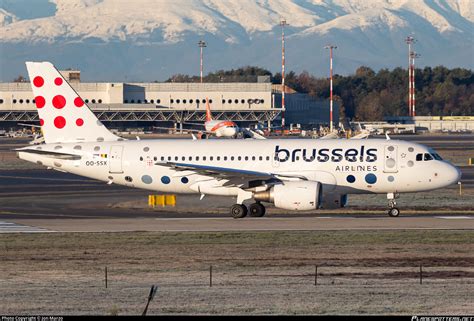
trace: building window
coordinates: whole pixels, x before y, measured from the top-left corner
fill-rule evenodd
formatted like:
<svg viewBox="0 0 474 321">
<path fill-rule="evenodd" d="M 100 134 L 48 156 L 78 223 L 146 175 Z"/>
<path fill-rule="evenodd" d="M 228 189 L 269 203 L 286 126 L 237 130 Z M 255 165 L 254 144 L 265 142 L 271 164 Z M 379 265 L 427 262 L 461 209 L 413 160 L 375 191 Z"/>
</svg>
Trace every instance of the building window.
<svg viewBox="0 0 474 321">
<path fill-rule="evenodd" d="M 128 101 L 126 98 L 124 101 L 125 104 L 129 102 Z M 87 101 L 86 100 L 86 102 L 87 102 Z"/>
</svg>

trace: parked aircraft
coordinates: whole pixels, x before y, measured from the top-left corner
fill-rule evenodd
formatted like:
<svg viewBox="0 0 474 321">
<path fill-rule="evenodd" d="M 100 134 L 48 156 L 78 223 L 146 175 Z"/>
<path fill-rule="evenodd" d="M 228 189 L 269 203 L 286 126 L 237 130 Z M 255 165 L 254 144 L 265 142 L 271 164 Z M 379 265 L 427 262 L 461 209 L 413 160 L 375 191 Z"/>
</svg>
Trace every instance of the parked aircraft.
<svg viewBox="0 0 474 321">
<path fill-rule="evenodd" d="M 386 194 L 389 202 L 389 216 L 398 216 L 400 212 L 395 200 L 400 194 L 434 190 L 456 183 L 460 178 L 460 172 L 455 166 L 444 160 L 432 149 L 420 144 L 405 141 L 376 139 L 350 140 L 337 139 L 331 140 L 285 139 L 251 140 L 126 140 L 113 134 L 99 121 L 84 102 L 50 62 L 26 62 L 45 140 L 44 144 L 19 148 L 18 155 L 22 159 L 54 169 L 112 183 L 164 193 L 193 193 L 201 195 L 219 195 L 237 198 L 229 213 L 236 219 L 247 215 L 260 217 L 265 214 L 264 201 L 282 209 L 302 211 L 346 206 L 348 194 Z M 254 202 L 248 207 L 243 203 L 250 200 Z"/>
</svg>

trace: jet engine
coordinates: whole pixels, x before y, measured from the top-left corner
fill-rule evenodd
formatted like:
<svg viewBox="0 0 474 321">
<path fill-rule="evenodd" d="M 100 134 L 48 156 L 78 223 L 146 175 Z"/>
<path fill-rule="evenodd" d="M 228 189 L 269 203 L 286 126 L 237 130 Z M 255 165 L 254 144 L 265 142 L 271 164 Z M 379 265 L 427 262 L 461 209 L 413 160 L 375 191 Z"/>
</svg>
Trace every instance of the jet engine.
<svg viewBox="0 0 474 321">
<path fill-rule="evenodd" d="M 256 192 L 253 198 L 257 201 L 262 201 L 272 203 L 278 208 L 301 211 L 312 210 L 319 208 L 322 198 L 322 186 L 320 182 L 312 181 L 291 181 L 272 186 L 271 188 L 265 191 Z"/>
</svg>

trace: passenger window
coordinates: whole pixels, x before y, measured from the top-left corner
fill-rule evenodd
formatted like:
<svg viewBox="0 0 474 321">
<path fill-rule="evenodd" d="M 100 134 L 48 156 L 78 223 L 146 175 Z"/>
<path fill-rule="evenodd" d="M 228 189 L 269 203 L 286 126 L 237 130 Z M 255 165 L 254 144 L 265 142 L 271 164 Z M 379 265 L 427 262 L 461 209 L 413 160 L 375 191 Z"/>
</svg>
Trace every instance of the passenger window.
<svg viewBox="0 0 474 321">
<path fill-rule="evenodd" d="M 422 161 L 423 159 L 423 154 L 419 153 L 421 154 L 417 154 L 416 157 L 416 161 Z"/>
<path fill-rule="evenodd" d="M 234 156 L 231 156 L 231 161 L 235 160 L 234 159 Z"/>
<path fill-rule="evenodd" d="M 224 156 L 224 161 L 227 161 L 227 156 Z"/>
<path fill-rule="evenodd" d="M 199 161 L 199 156 L 196 156 L 196 161 Z"/>
<path fill-rule="evenodd" d="M 433 160 L 433 157 L 430 155 L 432 154 L 426 153 L 424 155 L 424 160 L 426 161 Z"/>
<path fill-rule="evenodd" d="M 262 161 L 263 159 L 263 157 L 261 156 L 259 156 L 259 160 Z"/>
<path fill-rule="evenodd" d="M 255 161 L 256 159 L 256 157 L 254 156 L 252 156 L 252 160 Z"/>
<path fill-rule="evenodd" d="M 238 156 L 238 160 L 241 161 L 242 157 L 240 156 Z"/>
<path fill-rule="evenodd" d="M 161 161 L 164 161 L 165 159 L 165 157 L 163 156 L 161 156 Z"/>
<path fill-rule="evenodd" d="M 247 156 L 245 156 L 245 161 L 248 161 L 249 157 Z"/>
<path fill-rule="evenodd" d="M 210 161 L 213 161 L 213 156 L 210 156 Z"/>
<path fill-rule="evenodd" d="M 186 159 L 184 155 L 182 158 L 182 161 L 186 161 L 184 160 Z"/>
<path fill-rule="evenodd" d="M 175 156 L 175 161 L 178 161 L 178 156 Z"/>
<path fill-rule="evenodd" d="M 168 161 L 171 161 L 171 156 L 168 156 Z"/>
<path fill-rule="evenodd" d="M 203 156 L 203 161 L 206 161 L 206 156 Z"/>
<path fill-rule="evenodd" d="M 220 156 L 217 156 L 217 161 L 220 161 Z"/>
<path fill-rule="evenodd" d="M 192 161 L 192 156 L 189 156 L 189 161 Z"/>
<path fill-rule="evenodd" d="M 269 161 L 270 160 L 270 156 L 266 156 L 266 160 Z"/>
</svg>

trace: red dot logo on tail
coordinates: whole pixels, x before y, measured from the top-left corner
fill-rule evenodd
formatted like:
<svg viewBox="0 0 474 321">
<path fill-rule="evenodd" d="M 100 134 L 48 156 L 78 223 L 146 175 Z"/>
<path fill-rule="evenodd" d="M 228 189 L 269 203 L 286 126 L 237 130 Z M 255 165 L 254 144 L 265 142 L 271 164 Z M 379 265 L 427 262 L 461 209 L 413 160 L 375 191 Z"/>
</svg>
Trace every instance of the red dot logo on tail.
<svg viewBox="0 0 474 321">
<path fill-rule="evenodd" d="M 66 123 L 66 122 L 65 118 L 61 116 L 57 116 L 54 120 L 54 125 L 59 129 L 61 129 L 65 127 Z"/>
<path fill-rule="evenodd" d="M 38 121 L 40 122 L 40 126 L 43 126 L 44 125 L 44 121 L 45 120 L 41 119 Z"/>
<path fill-rule="evenodd" d="M 76 107 L 82 107 L 84 104 L 83 100 L 79 97 L 77 97 L 74 99 L 74 103 Z"/>
<path fill-rule="evenodd" d="M 55 85 L 60 86 L 63 82 L 62 78 L 58 77 L 54 80 Z"/>
<path fill-rule="evenodd" d="M 57 96 L 53 97 L 52 103 L 54 107 L 58 109 L 62 109 L 65 105 L 66 103 L 66 99 L 61 95 L 55 95 Z"/>
<path fill-rule="evenodd" d="M 40 76 L 36 76 L 33 80 L 33 83 L 35 87 L 42 87 L 44 83 L 44 79 Z"/>
<path fill-rule="evenodd" d="M 37 108 L 43 108 L 45 105 L 45 98 L 41 96 L 36 96 L 35 99 L 35 103 Z"/>
<path fill-rule="evenodd" d="M 80 127 L 84 124 L 84 120 L 82 118 L 78 118 L 76 121 L 76 125 Z"/>
</svg>

